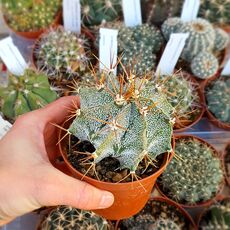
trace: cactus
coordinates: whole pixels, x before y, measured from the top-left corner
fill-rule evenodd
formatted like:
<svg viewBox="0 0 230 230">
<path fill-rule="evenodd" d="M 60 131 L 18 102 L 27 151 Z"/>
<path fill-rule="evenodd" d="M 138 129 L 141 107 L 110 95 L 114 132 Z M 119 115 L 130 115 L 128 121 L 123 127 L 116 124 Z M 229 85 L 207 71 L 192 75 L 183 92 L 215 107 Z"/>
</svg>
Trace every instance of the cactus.
<svg viewBox="0 0 230 230">
<path fill-rule="evenodd" d="M 201 0 L 200 12 L 199 15 L 204 18 L 205 18 L 211 22 L 220 25 L 218 26 L 222 26 L 229 25 L 230 23 L 230 13 L 229 15 L 230 9 L 230 4 L 229 0 L 211 0 L 213 1 L 207 0 Z"/>
<path fill-rule="evenodd" d="M 177 158 L 182 160 L 177 160 L 173 159 L 160 178 L 159 183 L 162 190 L 172 199 L 180 203 L 192 205 L 209 200 L 218 193 L 224 178 L 223 173 L 221 162 L 219 158 L 215 154 L 214 150 L 206 144 L 195 138 L 189 137 L 182 137 L 178 139 L 177 138 L 176 143 L 175 152 L 178 157 Z"/>
<path fill-rule="evenodd" d="M 167 219 L 161 219 L 157 220 L 152 226 L 151 225 L 152 229 L 157 230 L 181 230 L 181 229 L 173 220 Z"/>
<path fill-rule="evenodd" d="M 43 74 L 37 73 L 33 70 L 27 69 L 23 75 L 23 76 L 18 77 L 10 74 L 9 81 L 9 85 L 5 88 L 1 88 L 0 93 L 3 102 L 2 105 L 2 111 L 4 115 L 8 118 L 13 120 L 20 115 L 30 111 L 35 110 L 46 105 L 47 104 L 55 100 L 57 97 L 56 93 L 51 90 L 49 83 L 47 79 L 47 76 Z"/>
<path fill-rule="evenodd" d="M 230 102 L 229 98 L 230 92 L 230 77 L 222 77 L 212 82 L 206 87 L 205 91 L 205 95 L 208 109 L 216 118 L 225 123 L 230 123 Z"/>
<path fill-rule="evenodd" d="M 230 143 L 229 143 L 226 148 L 225 151 L 224 163 L 225 163 L 226 178 L 229 185 L 230 185 Z"/>
<path fill-rule="evenodd" d="M 206 51 L 202 51 L 204 52 L 201 52 L 192 60 L 191 65 L 191 70 L 193 74 L 197 77 L 201 79 L 207 79 L 213 76 L 217 73 L 219 66 L 218 59 L 211 53 Z"/>
<path fill-rule="evenodd" d="M 225 49 L 228 45 L 230 40 L 229 37 L 228 33 L 223 30 L 219 28 L 215 28 L 215 34 L 216 32 L 215 41 L 214 50 L 216 51 L 220 51 Z"/>
<path fill-rule="evenodd" d="M 43 35 L 36 45 L 35 54 L 36 63 L 37 67 L 48 75 L 52 79 L 70 79 L 75 78 L 80 76 L 87 70 L 88 64 L 88 58 L 86 54 L 87 50 L 89 46 L 85 38 L 77 35 L 74 33 L 69 31 L 65 31 L 63 27 L 59 27 L 55 29 L 52 29 L 47 33 Z"/>
<path fill-rule="evenodd" d="M 229 230 L 230 228 L 230 220 L 229 216 L 230 212 L 230 203 L 228 199 L 226 199 L 221 202 L 213 205 L 207 209 L 202 217 L 199 228 L 201 230 L 208 230 L 212 229 L 219 230 L 217 229 L 224 230 Z"/>
<path fill-rule="evenodd" d="M 111 229 L 109 223 L 103 218 L 90 211 L 85 211 L 70 207 L 71 206 L 58 206 L 58 207 L 51 211 L 48 215 L 42 222 L 40 225 L 40 230 L 56 230 L 60 229 L 65 230 L 77 230 L 75 229 L 84 230 L 88 229 L 97 230 L 107 230 Z"/>
<path fill-rule="evenodd" d="M 160 76 L 160 79 L 156 79 L 155 81 L 161 91 L 165 93 L 169 102 L 174 108 L 174 115 L 176 119 L 174 129 L 184 128 L 186 126 L 190 125 L 197 117 L 201 113 L 200 98 L 197 90 L 198 86 L 194 81 L 190 80 L 186 73 L 180 72 L 175 73 L 175 74 L 167 76 Z"/>
<path fill-rule="evenodd" d="M 99 78 L 95 87 L 87 88 L 80 88 L 79 94 L 81 101 L 81 109 L 76 111 L 76 118 L 68 130 L 69 133 L 74 135 L 82 141 L 89 141 L 96 149 L 91 155 L 94 165 L 107 157 L 114 157 L 119 161 L 121 170 L 125 168 L 130 170 L 130 174 L 134 174 L 140 162 L 144 159 L 151 162 L 157 159 L 155 158 L 163 153 L 172 151 L 171 141 L 172 135 L 173 118 L 171 116 L 173 108 L 168 102 L 163 94 L 157 90 L 155 86 L 145 78 L 141 80 L 130 74 L 126 82 L 123 76 L 115 77 L 110 73 Z"/>
<path fill-rule="evenodd" d="M 15 1 L 9 0 L 2 0 L 2 7 L 3 13 L 7 22 L 11 28 L 17 31 L 23 32 L 34 31 L 46 28 L 50 26 L 53 22 L 59 11 L 61 7 L 62 1 L 60 0 L 40 0 L 36 1 L 32 0 L 19 0 Z"/>
<path fill-rule="evenodd" d="M 105 22 L 108 22 L 117 20 L 121 15 L 122 10 L 121 7 L 121 0 L 96 0 L 98 1 L 92 0 L 80 0 L 81 4 L 82 22 L 85 26 L 89 26 L 90 27 L 99 25 Z"/>
</svg>

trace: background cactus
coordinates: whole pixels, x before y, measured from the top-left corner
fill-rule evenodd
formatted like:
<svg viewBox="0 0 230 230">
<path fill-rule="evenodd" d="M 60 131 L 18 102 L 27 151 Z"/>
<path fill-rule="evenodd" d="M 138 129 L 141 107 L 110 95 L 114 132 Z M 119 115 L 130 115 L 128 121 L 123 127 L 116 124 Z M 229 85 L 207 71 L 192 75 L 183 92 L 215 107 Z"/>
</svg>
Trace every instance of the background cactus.
<svg viewBox="0 0 230 230">
<path fill-rule="evenodd" d="M 200 52 L 197 56 L 195 56 L 191 63 L 191 70 L 193 74 L 197 77 L 201 79 L 206 79 L 211 77 L 216 74 L 219 68 L 219 65 L 218 60 L 211 52 L 203 51 L 204 52 Z"/>
<path fill-rule="evenodd" d="M 88 42 L 85 38 L 74 33 L 69 31 L 65 31 L 63 27 L 59 27 L 54 29 L 43 35 L 37 43 L 35 47 L 35 58 L 36 64 L 39 69 L 47 74 L 49 78 L 58 79 L 69 79 L 76 78 L 82 75 L 87 69 L 88 65 L 87 48 L 89 48 Z"/>
<path fill-rule="evenodd" d="M 216 33 L 215 39 L 214 50 L 216 51 L 220 51 L 225 49 L 228 45 L 230 40 L 229 37 L 228 33 L 223 30 L 219 28 L 215 28 L 215 35 Z"/>
<path fill-rule="evenodd" d="M 230 76 L 225 76 L 227 77 L 222 77 L 212 82 L 206 87 L 205 92 L 206 102 L 209 110 L 216 118 L 225 123 L 230 123 L 230 102 L 229 98 L 230 92 Z"/>
<path fill-rule="evenodd" d="M 204 230 L 217 229 L 226 230 L 230 229 L 230 217 L 229 219 L 230 211 L 230 203 L 229 199 L 225 199 L 219 203 L 215 204 L 208 208 L 202 217 L 199 227 L 200 230 Z"/>
<path fill-rule="evenodd" d="M 19 0 L 15 1 L 9 0 L 1 0 L 3 13 L 9 26 L 15 30 L 21 32 L 34 31 L 46 28 L 50 26 L 53 22 L 58 13 L 61 8 L 62 2 L 61 0 L 40 0 L 36 1 L 32 0 Z"/>
<path fill-rule="evenodd" d="M 230 13 L 229 15 L 230 9 L 230 4 L 229 0 L 201 0 L 201 3 L 199 15 L 204 18 L 208 19 L 210 22 L 223 26 L 230 24 Z"/>
<path fill-rule="evenodd" d="M 165 219 L 161 219 L 157 220 L 152 226 L 151 225 L 152 229 L 157 230 L 181 230 L 181 229 L 173 220 L 167 219 L 169 220 Z"/>
<path fill-rule="evenodd" d="M 81 4 L 82 22 L 85 26 L 89 26 L 90 27 L 99 25 L 105 22 L 114 21 L 118 19 L 121 15 L 122 12 L 121 1 L 122 0 L 80 0 Z"/>
<path fill-rule="evenodd" d="M 5 116 L 10 119 L 14 120 L 18 116 L 30 111 L 35 110 L 46 105 L 47 104 L 55 100 L 57 97 L 56 93 L 51 90 L 48 80 L 46 75 L 37 73 L 33 70 L 29 69 L 25 71 L 24 75 L 19 77 L 12 75 L 10 75 L 9 79 L 9 83 L 8 87 L 0 89 L 0 96 L 2 100 L 2 111 Z"/>
<path fill-rule="evenodd" d="M 119 78 L 109 74 L 106 76 L 103 74 L 98 80 L 96 86 L 91 88 L 81 88 L 79 91 L 81 102 L 81 108 L 75 112 L 76 117 L 68 131 L 82 141 L 88 141 L 97 149 L 92 153 L 91 157 L 94 163 L 98 163 L 105 158 L 110 157 L 116 158 L 120 163 L 120 169 L 128 168 L 131 174 L 135 174 L 135 171 L 141 161 L 145 158 L 148 163 L 156 160 L 156 157 L 163 153 L 172 151 L 171 141 L 172 135 L 172 129 L 173 123 L 171 113 L 173 109 L 166 99 L 164 94 L 158 91 L 156 87 L 145 78 L 141 80 L 135 77 L 131 74 L 125 83 L 123 75 Z"/>
<path fill-rule="evenodd" d="M 195 138 L 189 137 L 181 137 L 176 140 L 175 152 L 179 160 L 173 159 L 169 165 L 163 173 L 159 180 L 159 185 L 163 192 L 169 196 L 172 199 L 180 203 L 187 204 L 191 205 L 209 200 L 218 193 L 223 181 L 223 172 L 221 162 L 219 158 L 215 154 L 214 150 L 206 144 Z"/>
<path fill-rule="evenodd" d="M 42 222 L 40 225 L 40 230 L 55 230 L 59 229 L 68 230 L 77 230 L 75 229 L 84 230 L 88 229 L 97 230 L 107 230 L 111 229 L 111 228 L 107 221 L 103 218 L 90 211 L 85 211 L 70 207 L 71 206 L 58 206 L 58 207 L 51 211 L 48 215 Z"/>
</svg>

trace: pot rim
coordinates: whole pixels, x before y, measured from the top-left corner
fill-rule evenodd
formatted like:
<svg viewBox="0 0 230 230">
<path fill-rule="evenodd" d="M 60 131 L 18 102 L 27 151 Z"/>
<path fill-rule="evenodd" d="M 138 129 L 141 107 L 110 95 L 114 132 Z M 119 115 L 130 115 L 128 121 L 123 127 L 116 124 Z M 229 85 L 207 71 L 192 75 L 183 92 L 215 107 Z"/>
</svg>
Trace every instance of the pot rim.
<svg viewBox="0 0 230 230">
<path fill-rule="evenodd" d="M 228 154 L 227 149 L 229 146 L 230 148 L 230 142 L 228 142 L 225 147 L 224 150 L 223 157 L 224 165 L 225 179 L 228 186 L 230 186 L 230 176 L 229 178 L 227 172 L 226 167 L 226 160 L 225 159 Z"/>
</svg>

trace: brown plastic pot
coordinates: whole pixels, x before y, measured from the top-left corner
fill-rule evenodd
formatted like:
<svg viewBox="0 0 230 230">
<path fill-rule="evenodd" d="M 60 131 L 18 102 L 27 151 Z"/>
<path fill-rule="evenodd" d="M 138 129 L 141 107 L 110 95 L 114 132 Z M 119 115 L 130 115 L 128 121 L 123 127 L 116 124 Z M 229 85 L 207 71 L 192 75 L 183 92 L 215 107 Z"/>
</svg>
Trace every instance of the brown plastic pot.
<svg viewBox="0 0 230 230">
<path fill-rule="evenodd" d="M 226 164 L 226 156 L 230 153 L 228 153 L 227 149 L 230 148 L 230 141 L 226 146 L 224 150 L 224 153 L 223 158 L 224 162 L 225 176 L 226 182 L 229 187 L 230 185 L 230 178 L 227 173 Z"/>
<path fill-rule="evenodd" d="M 206 101 L 205 92 L 206 89 L 209 84 L 213 81 L 217 80 L 217 77 L 218 79 L 220 75 L 220 71 L 219 74 L 214 77 L 215 78 L 208 79 L 201 84 L 202 95 L 202 99 L 204 104 L 205 110 L 205 112 L 207 116 L 210 121 L 211 122 L 216 126 L 222 129 L 230 130 L 230 125 L 229 123 L 225 123 L 219 120 L 209 111 L 208 106 Z"/>
<path fill-rule="evenodd" d="M 191 230 L 195 230 L 197 229 L 196 225 L 194 221 L 187 211 L 180 206 L 180 205 L 173 201 L 167 198 L 163 197 L 153 197 L 155 198 L 150 198 L 149 201 L 157 201 L 164 202 L 171 206 L 175 207 L 175 209 L 177 209 L 187 220 L 190 224 L 191 228 Z M 120 230 L 119 225 L 122 221 L 117 221 L 116 225 L 115 230 Z"/>
<path fill-rule="evenodd" d="M 9 22 L 8 24 L 7 20 L 5 16 L 3 16 L 5 22 L 9 29 L 13 32 L 19 36 L 29 39 L 36 39 L 43 33 L 48 29 L 46 28 L 45 28 L 35 31 L 29 31 L 23 32 L 14 30 L 11 26 L 10 28 Z M 60 9 L 56 16 L 53 22 L 49 27 L 51 27 L 51 28 L 56 26 L 61 23 L 62 17 L 62 12 Z"/>
<path fill-rule="evenodd" d="M 199 208 L 206 207 L 210 205 L 218 199 L 221 195 L 221 193 L 224 188 L 225 183 L 224 180 L 225 180 L 223 177 L 223 180 L 219 186 L 219 190 L 215 195 L 215 196 L 210 199 L 209 200 L 198 203 L 191 205 L 178 202 L 174 201 L 182 207 L 188 209 Z M 204 140 L 196 136 L 192 135 L 182 135 L 177 134 L 179 135 L 175 135 L 175 143 L 177 139 L 186 138 L 194 138 L 210 147 L 213 151 L 215 156 L 216 156 L 220 159 L 222 167 L 223 173 L 224 171 L 224 167 L 223 158 L 215 148 L 210 144 Z M 167 195 L 161 188 L 159 184 L 159 182 L 157 182 L 156 185 L 155 184 L 157 190 L 160 194 L 162 196 L 171 200 L 172 198 Z"/>
<path fill-rule="evenodd" d="M 115 199 L 114 203 L 110 208 L 99 210 L 95 210 L 94 212 L 103 217 L 109 220 L 116 220 L 125 219 L 130 217 L 139 212 L 144 206 L 148 200 L 150 196 L 153 187 L 157 179 L 162 173 L 173 157 L 174 152 L 169 154 L 165 154 L 163 163 L 157 172 L 150 176 L 141 180 L 127 183 L 114 183 L 104 182 L 96 180 L 84 175 L 78 171 L 72 166 L 68 160 L 66 150 L 67 145 L 68 141 L 68 136 L 65 139 L 59 142 L 59 149 L 67 167 L 71 173 L 73 177 L 84 181 L 100 189 L 108 191 L 113 193 Z M 64 130 L 60 130 L 59 137 L 59 141 L 64 136 Z M 173 140 L 173 150 L 175 145 Z"/>
</svg>

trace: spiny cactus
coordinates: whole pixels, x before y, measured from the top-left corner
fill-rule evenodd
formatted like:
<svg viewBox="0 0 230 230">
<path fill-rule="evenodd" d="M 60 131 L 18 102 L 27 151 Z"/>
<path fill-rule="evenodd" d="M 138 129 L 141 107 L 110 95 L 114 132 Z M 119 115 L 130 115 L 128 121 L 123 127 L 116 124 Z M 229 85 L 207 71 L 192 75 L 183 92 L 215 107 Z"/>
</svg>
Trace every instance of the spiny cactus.
<svg viewBox="0 0 230 230">
<path fill-rule="evenodd" d="M 8 87 L 0 89 L 0 95 L 3 101 L 2 110 L 3 114 L 8 118 L 14 120 L 18 116 L 30 111 L 35 110 L 46 105 L 47 104 L 55 100 L 57 97 L 56 93 L 51 90 L 48 80 L 46 75 L 39 73 L 37 73 L 33 70 L 27 69 L 23 75 L 19 77 L 12 75 L 10 75 L 9 79 L 9 83 Z"/>
<path fill-rule="evenodd" d="M 85 26 L 89 26 L 90 27 L 99 25 L 105 22 L 114 21 L 118 19 L 121 15 L 122 10 L 121 7 L 121 0 L 80 0 L 81 4 L 82 22 Z"/>
<path fill-rule="evenodd" d="M 199 115 L 201 111 L 200 98 L 197 90 L 199 86 L 189 78 L 186 73 L 180 72 L 176 73 L 168 76 L 164 75 L 156 78 L 154 82 L 158 85 L 159 90 L 165 93 L 169 102 L 174 108 L 174 115 L 176 119 L 174 129 L 184 128 L 186 126 L 190 125 Z"/>
<path fill-rule="evenodd" d="M 207 105 L 209 110 L 216 118 L 225 123 L 230 123 L 230 97 L 229 99 L 230 91 L 230 77 L 225 76 L 227 77 L 222 77 L 212 82 L 207 86 L 205 90 L 205 94 Z"/>
<path fill-rule="evenodd" d="M 88 58 L 86 54 L 88 46 L 87 40 L 82 36 L 77 35 L 74 33 L 69 31 L 65 31 L 63 27 L 59 27 L 54 29 L 43 35 L 36 45 L 35 54 L 35 58 L 37 67 L 44 72 L 51 78 L 58 79 L 64 78 L 65 79 L 70 79 L 78 77 L 87 69 L 88 65 Z"/>
<path fill-rule="evenodd" d="M 152 226 L 151 225 L 152 229 L 157 230 L 181 230 L 181 229 L 173 220 L 167 219 L 161 219 L 157 220 Z"/>
<path fill-rule="evenodd" d="M 202 217 L 199 228 L 201 230 L 208 230 L 213 229 L 218 230 L 229 230 L 230 228 L 230 217 L 229 219 L 230 211 L 230 201 L 227 199 L 226 199 L 221 202 L 213 205 L 208 209 Z"/>
<path fill-rule="evenodd" d="M 61 7 L 62 1 L 60 0 L 36 0 L 38 1 L 30 0 L 19 0 L 15 1 L 9 0 L 1 0 L 3 13 L 9 26 L 15 30 L 21 32 L 34 31 L 46 28 L 50 26 L 53 22 L 57 14 Z"/>
<path fill-rule="evenodd" d="M 221 162 L 219 158 L 215 154 L 214 150 L 206 144 L 195 138 L 189 137 L 182 137 L 178 139 L 177 138 L 176 143 L 175 152 L 180 160 L 173 159 L 160 178 L 159 183 L 161 189 L 171 198 L 176 201 L 180 203 L 192 205 L 197 203 L 202 202 L 209 200 L 216 195 L 220 188 L 223 181 L 223 172 Z"/>
<path fill-rule="evenodd" d="M 58 206 L 58 207 L 51 211 L 41 224 L 40 230 L 60 230 L 58 229 L 67 230 L 74 230 L 78 229 L 81 230 L 107 230 L 111 229 L 111 228 L 107 221 L 103 218 L 90 211 L 85 211 L 70 207 L 71 206 Z"/>
<path fill-rule="evenodd" d="M 211 52 L 203 51 L 204 52 L 200 52 L 197 56 L 195 56 L 191 63 L 191 70 L 193 74 L 197 77 L 201 79 L 207 79 L 211 77 L 217 73 L 219 66 L 218 60 Z"/>
<path fill-rule="evenodd" d="M 164 94 L 158 91 L 154 85 L 145 78 L 141 80 L 130 74 L 126 82 L 123 76 L 115 77 L 110 73 L 99 78 L 95 86 L 90 88 L 81 88 L 79 92 L 81 103 L 81 108 L 76 111 L 76 118 L 68 130 L 68 132 L 74 135 L 82 141 L 89 141 L 96 149 L 91 156 L 95 164 L 107 157 L 115 157 L 120 163 L 120 169 L 128 168 L 131 174 L 135 174 L 135 171 L 140 162 L 144 159 L 151 162 L 155 160 L 157 156 L 163 153 L 172 151 L 171 141 L 172 133 L 173 119 L 171 115 L 173 109 L 166 99 Z"/>
<path fill-rule="evenodd" d="M 215 37 L 215 41 L 214 50 L 216 51 L 220 51 L 225 49 L 228 45 L 230 40 L 229 37 L 228 33 L 223 30 L 219 28 L 215 28 L 215 32 L 216 36 Z"/>
<path fill-rule="evenodd" d="M 229 0 L 201 0 L 200 13 L 198 14 L 202 17 L 207 19 L 211 22 L 217 24 L 221 26 L 229 25 L 230 23 L 230 13 L 229 15 L 230 9 L 230 4 Z"/>
</svg>

